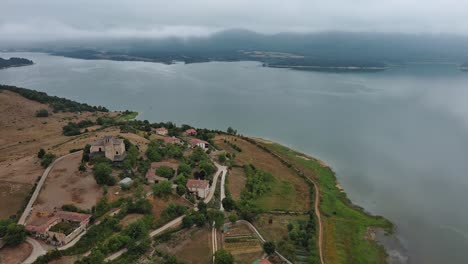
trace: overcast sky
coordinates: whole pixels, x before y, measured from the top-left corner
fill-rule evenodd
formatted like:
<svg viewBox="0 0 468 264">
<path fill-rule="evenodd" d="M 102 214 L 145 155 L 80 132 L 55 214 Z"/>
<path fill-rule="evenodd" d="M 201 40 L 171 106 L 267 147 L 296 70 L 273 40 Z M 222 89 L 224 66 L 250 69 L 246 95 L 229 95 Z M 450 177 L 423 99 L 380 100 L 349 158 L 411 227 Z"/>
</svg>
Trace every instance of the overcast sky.
<svg viewBox="0 0 468 264">
<path fill-rule="evenodd" d="M 194 36 L 206 35 L 223 29 L 240 28 L 266 33 L 273 33 L 289 31 L 302 32 L 313 32 L 333 30 L 346 31 L 423 33 L 452 33 L 468 35 L 468 0 L 282 0 L 126 0 L 0 0 L 0 37 L 5 40 L 44 40 L 105 37 L 141 37 Z"/>
</svg>

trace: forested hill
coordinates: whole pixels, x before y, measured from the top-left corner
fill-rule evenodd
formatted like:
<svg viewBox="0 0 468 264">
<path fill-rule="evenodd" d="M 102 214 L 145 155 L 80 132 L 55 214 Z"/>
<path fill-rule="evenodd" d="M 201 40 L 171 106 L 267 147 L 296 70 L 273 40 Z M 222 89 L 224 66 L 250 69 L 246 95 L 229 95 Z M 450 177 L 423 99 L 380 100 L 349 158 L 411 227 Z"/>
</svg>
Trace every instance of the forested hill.
<svg viewBox="0 0 468 264">
<path fill-rule="evenodd" d="M 460 63 L 468 61 L 468 37 L 445 35 L 362 33 L 330 32 L 301 34 L 297 33 L 261 34 L 244 30 L 228 30 L 205 37 L 150 39 L 92 40 L 85 40 L 78 42 L 60 44 L 62 48 L 57 49 L 57 43 L 46 45 L 36 46 L 36 51 L 43 51 L 58 55 L 78 58 L 91 59 L 131 60 L 163 62 L 168 64 L 176 60 L 188 63 L 214 61 L 230 61 L 249 60 L 258 61 L 270 65 L 289 65 L 334 67 L 339 66 L 378 67 L 384 64 L 400 64 L 408 62 L 456 62 Z"/>
<path fill-rule="evenodd" d="M 21 66 L 32 65 L 33 63 L 33 61 L 23 58 L 11 57 L 13 58 L 7 59 L 0 58 L 0 69 L 11 67 L 16 67 Z"/>
</svg>

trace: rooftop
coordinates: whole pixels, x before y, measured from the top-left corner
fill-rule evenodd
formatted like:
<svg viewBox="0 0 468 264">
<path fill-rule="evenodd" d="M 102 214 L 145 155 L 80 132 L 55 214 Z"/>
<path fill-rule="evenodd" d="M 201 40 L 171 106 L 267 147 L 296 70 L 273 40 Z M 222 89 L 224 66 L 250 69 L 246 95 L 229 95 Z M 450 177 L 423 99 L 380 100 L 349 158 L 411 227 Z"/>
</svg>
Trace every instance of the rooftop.
<svg viewBox="0 0 468 264">
<path fill-rule="evenodd" d="M 206 180 L 189 179 L 187 182 L 186 187 L 190 189 L 195 188 L 201 188 L 203 189 L 209 187 L 209 182 Z"/>
</svg>

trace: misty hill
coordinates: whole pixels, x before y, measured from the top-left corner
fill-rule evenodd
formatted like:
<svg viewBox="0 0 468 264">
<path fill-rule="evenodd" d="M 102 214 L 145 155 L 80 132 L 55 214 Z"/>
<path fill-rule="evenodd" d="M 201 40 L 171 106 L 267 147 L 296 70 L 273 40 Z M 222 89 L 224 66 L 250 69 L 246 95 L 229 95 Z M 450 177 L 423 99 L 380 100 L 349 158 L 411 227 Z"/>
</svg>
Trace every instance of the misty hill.
<svg viewBox="0 0 468 264">
<path fill-rule="evenodd" d="M 12 57 L 13 58 L 7 59 L 0 58 L 0 69 L 11 67 L 16 67 L 21 66 L 32 65 L 33 63 L 33 61 L 24 58 L 20 58 Z"/>
<path fill-rule="evenodd" d="M 229 30 L 214 34 L 208 37 L 178 38 L 100 41 L 90 41 L 70 44 L 64 48 L 46 48 L 46 51 L 65 56 L 88 59 L 143 60 L 170 63 L 174 60 L 183 61 L 187 63 L 213 61 L 211 60 L 227 61 L 250 60 L 260 61 L 269 65 L 335 66 L 360 66 L 380 67 L 386 64 L 398 64 L 410 62 L 456 62 L 460 63 L 468 60 L 468 38 L 464 37 L 445 35 L 424 35 L 332 32 L 303 34 L 291 33 L 283 33 L 271 35 L 261 34 L 244 30 Z"/>
</svg>

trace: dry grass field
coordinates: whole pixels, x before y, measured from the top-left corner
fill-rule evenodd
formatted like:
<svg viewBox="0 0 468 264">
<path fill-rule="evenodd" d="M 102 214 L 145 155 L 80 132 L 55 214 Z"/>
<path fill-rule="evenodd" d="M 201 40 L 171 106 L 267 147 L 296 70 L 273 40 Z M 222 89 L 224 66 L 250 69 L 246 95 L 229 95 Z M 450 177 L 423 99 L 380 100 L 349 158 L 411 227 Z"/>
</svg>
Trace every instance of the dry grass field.
<svg viewBox="0 0 468 264">
<path fill-rule="evenodd" d="M 170 203 L 174 203 L 188 207 L 194 207 L 191 203 L 177 195 L 172 195 L 166 200 L 162 198 L 160 198 L 151 196 L 147 198 L 151 203 L 153 207 L 152 208 L 152 212 L 155 218 L 158 219 L 160 218 L 162 212 Z"/>
<path fill-rule="evenodd" d="M 240 199 L 240 196 L 243 189 L 246 183 L 246 177 L 244 172 L 242 168 L 235 167 L 230 170 L 229 175 L 229 183 L 228 187 L 233 199 L 236 200 Z"/>
<path fill-rule="evenodd" d="M 62 155 L 67 153 L 72 147 L 66 146 L 67 142 L 71 142 L 76 137 L 67 137 L 62 135 L 62 127 L 70 121 L 77 122 L 86 119 L 95 120 L 98 116 L 105 115 L 115 115 L 115 113 L 53 113 L 47 105 L 29 100 L 15 93 L 8 91 L 1 91 L 0 96 L 0 137 L 0 205 L 6 204 L 9 206 L 0 206 L 0 218 L 4 218 L 16 213 L 20 208 L 38 177 L 41 176 L 44 170 L 40 165 L 40 161 L 37 157 L 37 152 L 42 148 L 57 155 Z M 39 118 L 35 116 L 36 111 L 42 109 L 48 109 L 51 114 L 49 117 Z"/>
<path fill-rule="evenodd" d="M 30 254 L 32 250 L 32 246 L 28 243 L 24 242 L 23 243 L 15 247 L 5 247 L 1 249 L 0 250 L 0 264 L 18 264 L 23 262 Z"/>
</svg>

